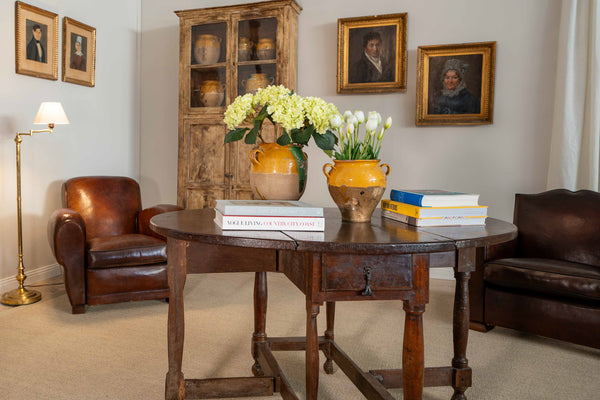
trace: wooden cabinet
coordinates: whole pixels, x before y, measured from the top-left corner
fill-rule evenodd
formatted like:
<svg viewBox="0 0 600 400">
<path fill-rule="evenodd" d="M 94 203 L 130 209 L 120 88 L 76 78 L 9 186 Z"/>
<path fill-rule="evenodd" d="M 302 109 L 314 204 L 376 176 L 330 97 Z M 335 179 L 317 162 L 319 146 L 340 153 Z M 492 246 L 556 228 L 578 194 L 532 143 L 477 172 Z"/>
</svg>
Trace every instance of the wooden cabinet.
<svg viewBox="0 0 600 400">
<path fill-rule="evenodd" d="M 223 141 L 227 130 L 222 118 L 226 108 L 237 96 L 267 84 L 282 84 L 291 89 L 296 90 L 297 60 L 297 22 L 301 8 L 294 0 L 278 0 L 232 6 L 176 11 L 180 21 L 178 158 L 178 205 L 187 208 L 214 207 L 216 199 L 242 199 L 253 198 L 249 183 L 250 162 L 248 156 L 252 146 L 240 141 L 224 145 Z M 263 133 L 265 140 L 275 141 L 275 132 L 266 123 L 267 131 Z"/>
</svg>

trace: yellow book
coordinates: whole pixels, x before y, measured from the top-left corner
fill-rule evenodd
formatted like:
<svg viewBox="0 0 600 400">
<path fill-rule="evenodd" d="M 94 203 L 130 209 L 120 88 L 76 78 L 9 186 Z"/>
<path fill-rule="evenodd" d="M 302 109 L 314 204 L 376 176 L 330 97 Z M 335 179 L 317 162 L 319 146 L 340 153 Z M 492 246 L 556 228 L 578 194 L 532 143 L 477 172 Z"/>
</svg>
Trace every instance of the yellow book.
<svg viewBox="0 0 600 400">
<path fill-rule="evenodd" d="M 416 218 L 434 218 L 457 217 L 487 217 L 487 206 L 450 207 L 421 207 L 409 204 L 386 199 L 381 201 L 381 207 L 382 209 Z"/>
</svg>

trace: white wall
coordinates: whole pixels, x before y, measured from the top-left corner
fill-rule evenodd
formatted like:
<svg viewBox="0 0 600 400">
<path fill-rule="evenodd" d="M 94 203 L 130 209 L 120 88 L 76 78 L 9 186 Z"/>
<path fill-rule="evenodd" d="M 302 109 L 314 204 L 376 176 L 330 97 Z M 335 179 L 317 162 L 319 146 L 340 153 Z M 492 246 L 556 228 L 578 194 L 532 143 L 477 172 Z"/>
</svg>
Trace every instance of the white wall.
<svg viewBox="0 0 600 400">
<path fill-rule="evenodd" d="M 490 216 L 511 220 L 515 192 L 536 192 L 545 190 L 549 145 L 560 0 L 481 0 L 424 0 L 420 1 L 398 0 L 349 1 L 345 0 L 298 0 L 303 9 L 299 17 L 298 93 L 302 95 L 318 96 L 335 103 L 342 112 L 346 109 L 378 110 L 384 117 L 392 115 L 394 123 L 384 142 L 381 159 L 392 166 L 386 197 L 391 187 L 444 188 L 481 194 L 480 203 L 489 206 Z M 177 169 L 178 21 L 174 10 L 217 6 L 243 2 L 210 0 L 175 0 L 168 2 L 155 0 L 142 2 L 142 118 L 141 171 L 144 197 L 151 202 L 175 202 Z M 417 46 L 473 42 L 497 41 L 494 124 L 486 126 L 415 127 Z M 408 12 L 408 85 L 405 93 L 350 95 L 336 95 L 337 18 Z M 327 191 L 321 166 L 330 160 L 313 145 L 309 146 L 309 174 L 308 185 L 302 200 L 324 206 L 335 206 Z"/>
<path fill-rule="evenodd" d="M 45 273 L 57 273 L 55 261 L 51 253 L 46 235 L 46 224 L 53 210 L 60 207 L 60 186 L 64 180 L 74 176 L 102 174 L 139 177 L 139 118 L 139 70 L 137 53 L 139 46 L 139 0 L 106 0 L 100 1 L 58 0 L 27 0 L 26 3 L 59 14 L 59 49 L 58 80 L 54 81 L 15 74 L 15 2 L 5 0 L 0 3 L 0 51 L 4 56 L 0 68 L 0 200 L 0 288 L 7 289 L 15 285 L 17 260 L 16 174 L 14 137 L 17 133 L 44 127 L 32 123 L 41 101 L 56 100 L 62 103 L 71 125 L 57 125 L 51 135 L 44 133 L 22 139 L 22 191 L 24 262 L 29 283 L 36 282 Z M 91 88 L 61 81 L 62 59 L 62 19 L 66 16 L 97 28 L 95 86 Z"/>
</svg>

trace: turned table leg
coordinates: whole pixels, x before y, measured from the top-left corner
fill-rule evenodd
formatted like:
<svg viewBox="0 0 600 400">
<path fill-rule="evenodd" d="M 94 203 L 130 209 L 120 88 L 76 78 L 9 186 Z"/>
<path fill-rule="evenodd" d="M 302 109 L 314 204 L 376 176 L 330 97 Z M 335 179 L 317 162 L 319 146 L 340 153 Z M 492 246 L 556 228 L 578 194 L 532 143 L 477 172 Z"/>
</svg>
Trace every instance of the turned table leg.
<svg viewBox="0 0 600 400">
<path fill-rule="evenodd" d="M 185 330 L 184 323 L 184 314 L 183 291 L 186 279 L 185 256 L 186 247 L 184 242 L 178 241 L 168 238 L 168 250 L 169 254 L 168 263 L 169 304 L 168 311 L 168 371 L 166 376 L 165 389 L 165 400 L 183 400 L 185 397 L 185 385 L 184 376 L 182 372 L 182 366 L 184 335 Z"/>
<path fill-rule="evenodd" d="M 403 368 L 403 392 L 405 400 L 422 400 L 424 380 L 424 345 L 423 322 L 423 314 L 426 306 L 418 304 L 413 305 L 408 302 L 404 302 L 405 318 L 402 364 Z"/>
<path fill-rule="evenodd" d="M 267 300 L 268 296 L 267 291 L 267 283 L 266 272 L 255 272 L 254 299 L 254 331 L 252 339 L 252 356 L 255 361 L 252 367 L 252 373 L 256 376 L 262 376 L 264 373 L 258 361 L 258 351 L 257 344 L 267 340 L 266 329 L 266 320 Z"/>
<path fill-rule="evenodd" d="M 327 327 L 324 333 L 324 337 L 328 340 L 334 342 L 334 330 L 335 308 L 335 302 L 326 302 L 326 321 Z M 327 374 L 333 374 L 333 361 L 331 357 L 331 353 L 329 345 L 325 349 L 326 360 L 323 366 L 324 370 Z"/>
<path fill-rule="evenodd" d="M 306 400 L 317 400 L 318 391 L 319 369 L 319 348 L 317 326 L 317 318 L 320 308 L 319 304 L 314 304 L 307 301 L 306 345 Z"/>
<path fill-rule="evenodd" d="M 457 272 L 455 274 L 456 283 L 454 307 L 453 326 L 454 356 L 452 360 L 452 367 L 458 370 L 463 370 L 468 369 L 468 361 L 466 354 L 468 340 L 469 318 L 469 301 L 468 284 L 470 276 L 470 272 Z M 454 393 L 451 400 L 466 400 L 465 391 L 470 386 L 470 373 L 465 375 L 468 379 L 463 379 L 455 378 L 453 383 Z M 456 377 L 461 377 L 457 373 Z"/>
</svg>

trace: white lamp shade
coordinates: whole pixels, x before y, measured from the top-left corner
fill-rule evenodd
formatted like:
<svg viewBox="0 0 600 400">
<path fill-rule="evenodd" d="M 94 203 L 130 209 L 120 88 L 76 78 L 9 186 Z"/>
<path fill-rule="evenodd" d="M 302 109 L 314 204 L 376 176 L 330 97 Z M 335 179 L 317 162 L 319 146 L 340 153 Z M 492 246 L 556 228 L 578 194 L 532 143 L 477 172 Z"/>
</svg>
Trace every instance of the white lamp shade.
<svg viewBox="0 0 600 400">
<path fill-rule="evenodd" d="M 60 102 L 42 102 L 40 106 L 34 121 L 34 124 L 69 124 L 69 121 L 66 115 Z"/>
</svg>

